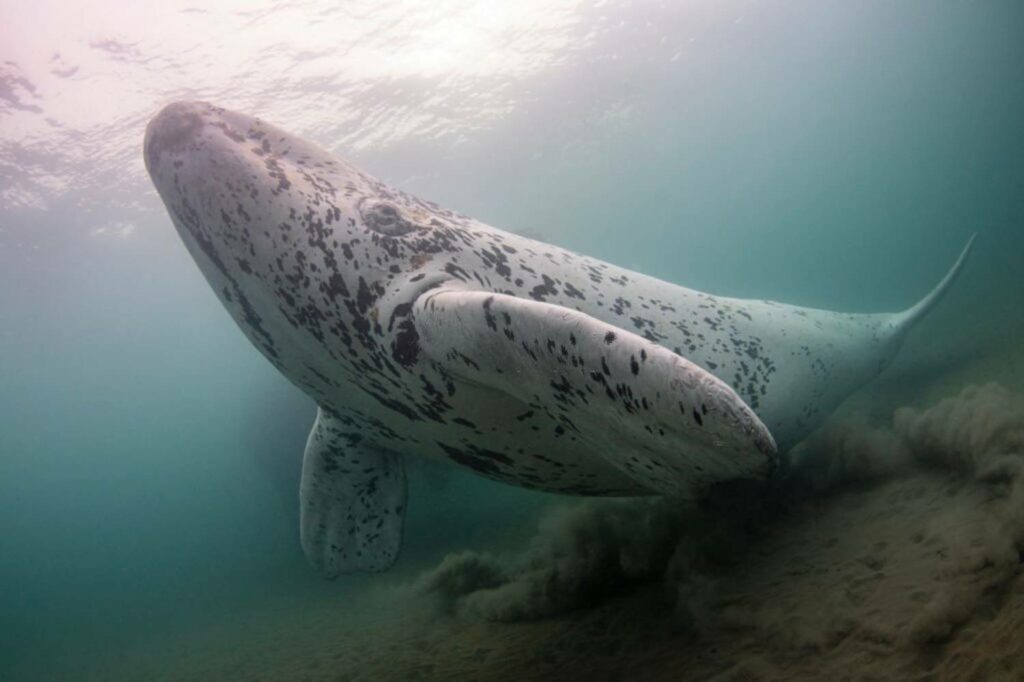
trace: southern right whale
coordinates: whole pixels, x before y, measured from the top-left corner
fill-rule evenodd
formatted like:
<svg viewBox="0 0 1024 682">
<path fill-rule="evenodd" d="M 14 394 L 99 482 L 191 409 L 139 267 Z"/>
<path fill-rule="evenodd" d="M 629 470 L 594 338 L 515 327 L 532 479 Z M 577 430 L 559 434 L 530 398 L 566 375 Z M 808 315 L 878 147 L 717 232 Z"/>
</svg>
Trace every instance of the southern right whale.
<svg viewBox="0 0 1024 682">
<path fill-rule="evenodd" d="M 203 103 L 183 102 L 168 105 L 148 125 L 144 148 L 145 164 L 176 228 L 206 279 L 246 336 L 272 364 L 320 406 L 306 448 L 300 494 L 302 542 L 307 558 L 326 575 L 388 568 L 399 552 L 406 499 L 404 456 L 437 458 L 508 484 L 565 494 L 698 496 L 716 481 L 768 476 L 783 452 L 821 423 L 843 399 L 890 364 L 908 330 L 934 306 L 960 272 L 971 243 L 937 288 L 903 313 L 849 314 L 702 293 L 494 228 L 389 186 L 330 153 L 256 118 Z"/>
</svg>

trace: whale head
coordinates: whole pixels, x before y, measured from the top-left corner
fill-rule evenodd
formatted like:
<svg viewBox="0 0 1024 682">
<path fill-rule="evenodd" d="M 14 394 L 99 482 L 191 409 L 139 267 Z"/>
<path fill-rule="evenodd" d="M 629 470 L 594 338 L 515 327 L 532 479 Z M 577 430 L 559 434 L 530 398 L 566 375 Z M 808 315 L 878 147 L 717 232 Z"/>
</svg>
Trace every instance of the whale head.
<svg viewBox="0 0 1024 682">
<path fill-rule="evenodd" d="M 449 243 L 455 215 L 394 189 L 318 147 L 254 117 L 199 102 L 176 102 L 165 107 L 147 126 L 144 147 L 145 166 L 189 252 L 226 308 L 257 348 L 293 380 L 306 386 L 352 355 L 353 343 L 365 348 L 382 342 L 390 309 L 413 297 L 438 278 L 422 277 L 408 291 L 402 290 L 402 276 Z M 381 300 L 390 291 L 392 301 Z"/>
</svg>

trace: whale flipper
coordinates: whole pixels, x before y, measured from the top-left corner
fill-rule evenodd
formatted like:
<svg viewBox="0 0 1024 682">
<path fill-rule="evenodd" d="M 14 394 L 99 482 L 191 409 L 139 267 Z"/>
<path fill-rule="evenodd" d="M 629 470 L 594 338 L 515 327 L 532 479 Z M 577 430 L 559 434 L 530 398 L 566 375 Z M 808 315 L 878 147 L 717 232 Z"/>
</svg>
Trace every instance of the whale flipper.
<svg viewBox="0 0 1024 682">
<path fill-rule="evenodd" d="M 403 462 L 400 456 L 374 448 L 363 440 L 358 432 L 351 432 L 335 417 L 320 408 L 305 449 L 300 492 L 301 516 L 301 542 L 307 558 L 325 577 L 332 578 L 340 574 L 358 571 L 381 571 L 390 567 L 396 559 L 400 548 L 406 498 L 406 482 Z"/>
<path fill-rule="evenodd" d="M 412 312 L 419 345 L 428 356 L 462 378 L 504 392 L 527 405 L 549 410 L 555 433 L 568 433 L 586 442 L 637 483 L 664 494 L 690 496 L 707 484 L 727 479 L 765 475 L 776 463 L 776 446 L 770 433 L 746 403 L 726 384 L 697 365 L 654 342 L 570 308 L 507 295 L 455 289 L 436 289 L 418 298 Z"/>
</svg>

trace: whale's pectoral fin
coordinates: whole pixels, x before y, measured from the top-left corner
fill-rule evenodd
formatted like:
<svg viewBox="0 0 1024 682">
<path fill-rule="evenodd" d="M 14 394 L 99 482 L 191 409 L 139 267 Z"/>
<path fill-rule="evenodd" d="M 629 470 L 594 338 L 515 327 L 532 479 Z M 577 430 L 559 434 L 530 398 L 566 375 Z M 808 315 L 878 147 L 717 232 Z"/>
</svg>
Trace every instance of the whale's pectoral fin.
<svg viewBox="0 0 1024 682">
<path fill-rule="evenodd" d="M 301 542 L 307 558 L 325 577 L 332 578 L 343 573 L 385 570 L 395 562 L 400 548 L 406 498 L 406 482 L 403 462 L 399 456 L 377 449 L 363 441 L 358 433 L 351 432 L 334 416 L 320 408 L 308 440 L 304 457 L 300 493 L 301 515 Z"/>
<path fill-rule="evenodd" d="M 755 414 L 730 387 L 700 367 L 656 343 L 578 311 L 561 306 L 499 294 L 441 288 L 420 296 L 412 312 L 420 346 L 428 356 L 459 377 L 505 392 L 530 406 L 531 411 L 549 417 L 554 438 L 576 438 L 588 443 L 633 480 L 656 492 L 686 496 L 707 484 L 732 478 L 767 474 L 776 461 L 776 447 L 771 435 Z"/>
</svg>

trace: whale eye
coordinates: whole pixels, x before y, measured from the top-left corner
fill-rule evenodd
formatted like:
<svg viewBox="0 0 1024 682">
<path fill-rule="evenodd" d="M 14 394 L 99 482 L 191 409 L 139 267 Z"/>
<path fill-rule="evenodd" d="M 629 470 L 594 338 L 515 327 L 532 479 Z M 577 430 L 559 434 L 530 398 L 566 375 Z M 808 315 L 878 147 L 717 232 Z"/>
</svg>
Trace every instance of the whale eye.
<svg viewBox="0 0 1024 682">
<path fill-rule="evenodd" d="M 390 203 L 382 202 L 374 202 L 360 208 L 361 216 L 365 225 L 369 228 L 388 236 L 401 236 L 416 230 L 420 227 L 405 218 L 398 208 Z"/>
</svg>

